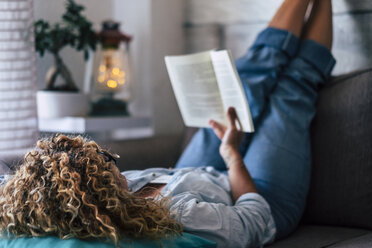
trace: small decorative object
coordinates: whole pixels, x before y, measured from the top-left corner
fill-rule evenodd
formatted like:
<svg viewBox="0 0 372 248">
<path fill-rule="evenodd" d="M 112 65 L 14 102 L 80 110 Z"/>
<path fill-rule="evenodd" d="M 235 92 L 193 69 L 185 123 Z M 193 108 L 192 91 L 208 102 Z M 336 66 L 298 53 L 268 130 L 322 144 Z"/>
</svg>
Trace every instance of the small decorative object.
<svg viewBox="0 0 372 248">
<path fill-rule="evenodd" d="M 81 13 L 84 9 L 84 7 L 75 3 L 73 0 L 68 0 L 66 6 L 66 11 L 62 17 L 62 21 L 51 26 L 49 23 L 43 20 L 39 20 L 34 24 L 35 36 L 35 44 L 36 50 L 42 57 L 46 51 L 52 54 L 54 60 L 54 64 L 49 70 L 46 76 L 46 89 L 38 92 L 38 109 L 39 117 L 50 117 L 86 115 L 89 104 L 89 99 L 88 94 L 80 93 L 68 68 L 60 56 L 60 52 L 64 47 L 69 46 L 79 51 L 84 51 L 84 57 L 87 61 L 90 50 L 95 50 L 97 42 L 97 37 L 92 27 L 92 23 L 85 18 Z M 58 77 L 62 78 L 62 83 L 58 84 Z"/>
<path fill-rule="evenodd" d="M 129 44 L 132 38 L 132 37 L 120 32 L 119 29 L 120 24 L 118 22 L 110 21 L 105 21 L 102 25 L 102 30 L 98 35 L 100 41 L 100 45 L 97 50 L 93 68 L 93 83 L 91 115 L 106 116 L 121 116 L 129 115 L 127 104 L 130 97 L 130 83 L 129 52 Z"/>
</svg>

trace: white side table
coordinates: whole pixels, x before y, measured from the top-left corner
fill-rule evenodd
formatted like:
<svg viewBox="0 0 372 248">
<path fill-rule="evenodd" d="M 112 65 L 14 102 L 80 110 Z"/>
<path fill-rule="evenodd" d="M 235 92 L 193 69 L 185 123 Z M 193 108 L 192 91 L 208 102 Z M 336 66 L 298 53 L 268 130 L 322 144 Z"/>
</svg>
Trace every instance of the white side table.
<svg viewBox="0 0 372 248">
<path fill-rule="evenodd" d="M 40 118 L 38 124 L 40 132 L 47 133 L 55 133 L 78 134 L 88 135 L 93 138 L 99 140 L 122 140 L 146 138 L 152 137 L 154 132 L 152 125 L 151 118 L 147 117 L 138 117 L 131 116 L 127 117 L 67 117 L 46 119 Z"/>
</svg>

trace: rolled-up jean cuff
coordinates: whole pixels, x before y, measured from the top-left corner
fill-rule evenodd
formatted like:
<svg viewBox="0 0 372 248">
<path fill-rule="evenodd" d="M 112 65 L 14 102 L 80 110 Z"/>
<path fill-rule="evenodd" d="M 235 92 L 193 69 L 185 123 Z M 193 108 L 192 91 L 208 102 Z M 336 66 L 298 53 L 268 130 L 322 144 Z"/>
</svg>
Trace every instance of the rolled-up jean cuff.
<svg viewBox="0 0 372 248">
<path fill-rule="evenodd" d="M 330 77 L 332 70 L 336 63 L 336 61 L 331 52 L 328 48 L 312 40 L 303 40 L 299 48 L 298 54 L 297 56 L 303 59 L 314 66 L 322 75 L 326 81 Z"/>
<path fill-rule="evenodd" d="M 285 52 L 291 57 L 293 57 L 296 53 L 298 49 L 299 45 L 299 40 L 295 35 L 288 31 L 280 29 L 269 27 L 265 29 L 258 35 L 258 36 L 253 46 L 257 46 L 264 45 L 274 47 Z"/>
</svg>

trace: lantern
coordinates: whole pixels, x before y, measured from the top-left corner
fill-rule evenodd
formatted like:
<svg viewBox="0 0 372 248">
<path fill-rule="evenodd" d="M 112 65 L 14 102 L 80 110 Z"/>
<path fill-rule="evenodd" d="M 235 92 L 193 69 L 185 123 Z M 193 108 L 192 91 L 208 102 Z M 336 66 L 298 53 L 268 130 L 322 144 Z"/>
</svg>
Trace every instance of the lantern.
<svg viewBox="0 0 372 248">
<path fill-rule="evenodd" d="M 92 98 L 91 115 L 118 116 L 129 115 L 127 104 L 131 97 L 130 86 L 131 75 L 130 71 L 129 54 L 129 44 L 132 38 L 129 36 L 119 31 L 120 23 L 112 21 L 105 21 L 102 25 L 102 30 L 98 35 L 100 42 L 95 56 L 93 68 L 92 86 Z"/>
</svg>

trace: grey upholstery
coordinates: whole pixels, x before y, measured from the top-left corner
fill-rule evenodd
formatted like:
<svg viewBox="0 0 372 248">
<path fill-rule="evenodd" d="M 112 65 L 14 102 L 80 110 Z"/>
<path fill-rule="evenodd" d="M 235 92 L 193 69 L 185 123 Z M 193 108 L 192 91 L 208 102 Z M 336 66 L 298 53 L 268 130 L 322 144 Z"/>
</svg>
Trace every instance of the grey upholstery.
<svg viewBox="0 0 372 248">
<path fill-rule="evenodd" d="M 317 109 L 317 113 L 312 126 L 312 177 L 307 208 L 304 218 L 307 223 L 319 224 L 338 225 L 365 228 L 372 228 L 372 69 L 336 79 L 330 82 L 328 87 L 323 88 L 320 92 Z"/>
<path fill-rule="evenodd" d="M 291 236 L 285 239 L 279 241 L 266 247 L 273 248 L 305 248 L 328 247 L 334 247 L 330 245 L 332 245 L 349 240 L 363 236 L 367 234 L 372 234 L 368 231 L 363 229 L 347 228 L 341 227 L 321 226 L 305 225 L 299 227 Z"/>
<path fill-rule="evenodd" d="M 330 248 L 356 248 L 354 247 L 361 248 L 368 248 L 372 247 L 372 233 L 368 233 L 368 234 L 363 235 L 335 244 L 331 246 L 328 247 Z"/>
<path fill-rule="evenodd" d="M 2 160 L 0 160 L 0 175 L 9 174 L 11 173 L 11 171 L 9 167 L 8 163 Z"/>
</svg>

